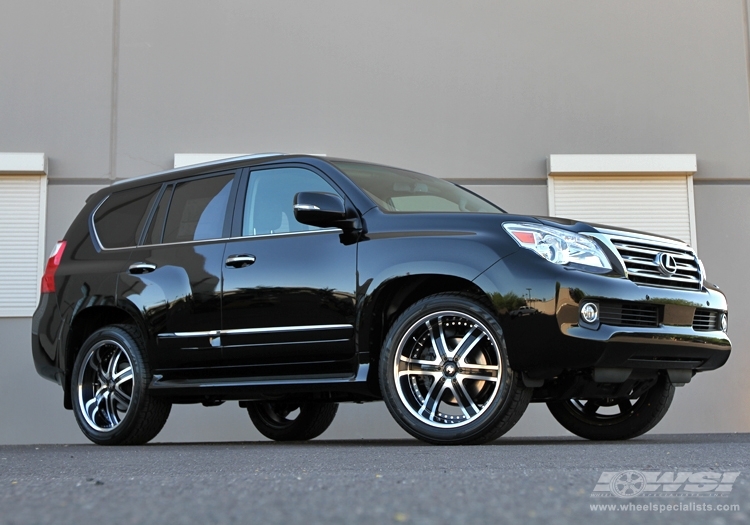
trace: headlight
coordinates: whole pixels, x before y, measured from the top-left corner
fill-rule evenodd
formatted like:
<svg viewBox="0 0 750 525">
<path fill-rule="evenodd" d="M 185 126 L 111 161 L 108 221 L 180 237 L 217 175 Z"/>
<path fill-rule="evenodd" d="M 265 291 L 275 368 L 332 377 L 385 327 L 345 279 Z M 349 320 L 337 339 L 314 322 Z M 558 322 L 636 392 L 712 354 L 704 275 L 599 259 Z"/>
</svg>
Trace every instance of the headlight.
<svg viewBox="0 0 750 525">
<path fill-rule="evenodd" d="M 611 268 L 608 258 L 595 241 L 587 236 L 539 224 L 527 223 L 504 223 L 503 227 L 520 246 L 534 251 L 542 257 L 553 263 L 563 265 L 571 263 L 607 269 Z"/>
</svg>

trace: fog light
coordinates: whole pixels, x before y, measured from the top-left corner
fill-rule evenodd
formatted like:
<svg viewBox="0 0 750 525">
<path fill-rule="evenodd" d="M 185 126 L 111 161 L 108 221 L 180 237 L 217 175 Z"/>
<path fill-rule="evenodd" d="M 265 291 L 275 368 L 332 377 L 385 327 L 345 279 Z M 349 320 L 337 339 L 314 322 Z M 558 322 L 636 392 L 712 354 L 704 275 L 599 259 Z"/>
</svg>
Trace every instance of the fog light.
<svg viewBox="0 0 750 525">
<path fill-rule="evenodd" d="M 584 304 L 581 309 L 581 316 L 584 321 L 588 323 L 595 323 L 598 319 L 598 308 L 597 304 L 589 302 Z"/>
<path fill-rule="evenodd" d="M 728 317 L 726 313 L 722 313 L 720 317 L 720 328 L 723 332 L 727 332 L 728 328 Z"/>
</svg>

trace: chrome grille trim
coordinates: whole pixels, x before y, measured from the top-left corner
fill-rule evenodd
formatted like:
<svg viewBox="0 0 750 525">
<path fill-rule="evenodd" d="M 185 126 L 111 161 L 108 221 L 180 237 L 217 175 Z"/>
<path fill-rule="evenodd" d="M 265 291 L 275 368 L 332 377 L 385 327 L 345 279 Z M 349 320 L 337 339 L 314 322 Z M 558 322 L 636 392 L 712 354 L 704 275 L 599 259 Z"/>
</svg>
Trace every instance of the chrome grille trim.
<svg viewBox="0 0 750 525">
<path fill-rule="evenodd" d="M 610 230 L 604 234 L 609 243 L 616 251 L 626 271 L 628 278 L 637 284 L 692 290 L 702 290 L 703 278 L 700 264 L 692 249 L 688 245 L 667 239 L 661 239 L 650 236 L 634 236 Z M 661 253 L 666 253 L 674 257 L 677 267 L 675 275 L 666 275 L 661 272 L 655 258 Z"/>
</svg>

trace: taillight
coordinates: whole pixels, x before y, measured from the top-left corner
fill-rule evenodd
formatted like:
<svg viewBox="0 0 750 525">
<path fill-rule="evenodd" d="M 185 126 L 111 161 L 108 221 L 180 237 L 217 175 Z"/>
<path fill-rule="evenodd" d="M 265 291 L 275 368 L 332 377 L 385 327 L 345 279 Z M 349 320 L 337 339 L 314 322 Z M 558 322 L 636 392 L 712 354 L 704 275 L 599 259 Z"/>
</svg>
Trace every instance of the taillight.
<svg viewBox="0 0 750 525">
<path fill-rule="evenodd" d="M 55 283 L 54 278 L 61 261 L 66 244 L 65 240 L 57 242 L 48 260 L 42 280 L 41 285 L 41 292 L 42 294 L 55 292 Z"/>
</svg>

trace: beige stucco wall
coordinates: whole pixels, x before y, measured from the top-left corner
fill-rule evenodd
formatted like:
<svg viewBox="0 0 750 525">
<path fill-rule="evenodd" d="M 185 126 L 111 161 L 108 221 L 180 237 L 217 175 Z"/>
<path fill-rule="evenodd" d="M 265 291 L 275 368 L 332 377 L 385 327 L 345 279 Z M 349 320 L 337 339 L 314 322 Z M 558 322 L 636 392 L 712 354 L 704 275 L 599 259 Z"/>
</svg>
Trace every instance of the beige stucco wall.
<svg viewBox="0 0 750 525">
<path fill-rule="evenodd" d="M 546 214 L 545 158 L 552 153 L 696 153 L 698 160 L 695 190 L 698 242 L 710 279 L 724 287 L 730 300 L 730 334 L 736 347 L 728 367 L 699 377 L 678 392 L 672 409 L 656 432 L 750 431 L 750 394 L 741 386 L 750 369 L 750 327 L 746 325 L 748 286 L 744 268 L 750 249 L 750 108 L 745 0 L 644 0 L 601 2 L 597 0 L 480 1 L 471 3 L 442 0 L 368 2 L 356 0 L 301 1 L 69 0 L 65 2 L 5 0 L 0 8 L 0 151 L 43 151 L 50 157 L 47 247 L 60 238 L 87 196 L 113 178 L 131 177 L 171 167 L 174 153 L 280 151 L 320 152 L 401 166 L 460 181 L 512 212 Z M 83 441 L 70 413 L 62 409 L 60 388 L 37 377 L 30 360 L 29 320 L 1 319 L 0 330 L 0 443 Z M 235 403 L 216 408 L 176 407 L 161 440 L 246 439 L 258 436 Z M 345 407 L 327 437 L 402 437 L 382 405 Z M 549 435 L 563 432 L 541 406 L 533 406 L 513 432 L 517 435 Z"/>
</svg>

